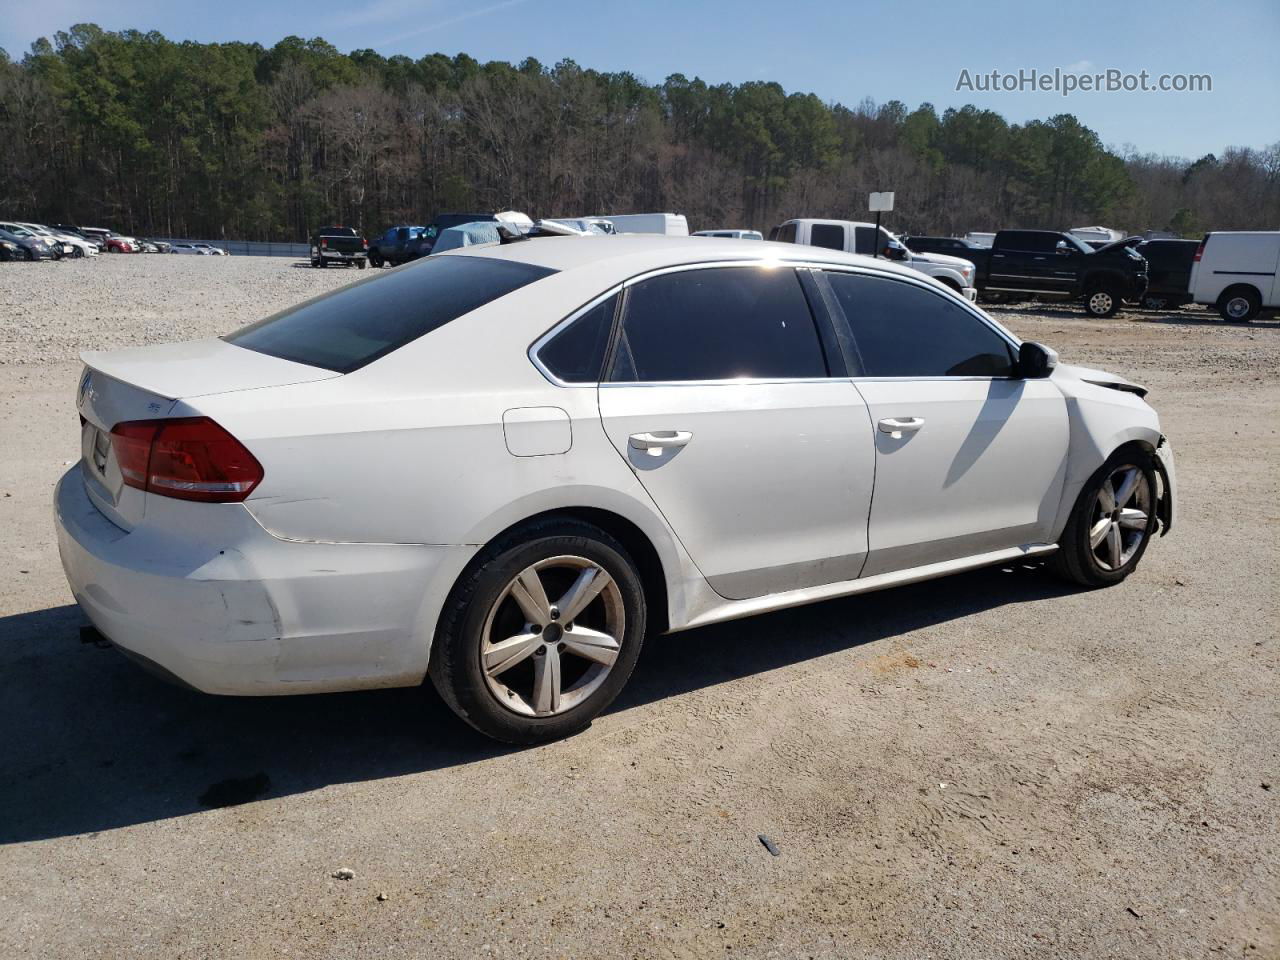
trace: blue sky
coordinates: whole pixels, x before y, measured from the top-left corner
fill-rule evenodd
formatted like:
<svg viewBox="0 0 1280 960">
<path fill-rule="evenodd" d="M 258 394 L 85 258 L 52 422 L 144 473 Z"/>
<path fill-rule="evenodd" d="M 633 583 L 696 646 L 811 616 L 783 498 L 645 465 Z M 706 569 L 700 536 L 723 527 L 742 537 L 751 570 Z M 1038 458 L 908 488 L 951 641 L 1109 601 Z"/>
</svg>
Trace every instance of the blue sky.
<svg viewBox="0 0 1280 960">
<path fill-rule="evenodd" d="M 548 65 L 566 57 L 599 70 L 630 70 L 652 83 L 678 71 L 714 83 L 774 79 L 786 88 L 853 105 L 865 98 L 935 103 L 939 110 L 972 102 L 1017 121 L 1071 111 L 1115 148 L 1193 157 L 1234 145 L 1260 146 L 1280 141 L 1280 1 L 1244 0 L 1228 4 L 1185 0 L 1091 2 L 1087 0 L 893 3 L 844 0 L 631 0 L 324 0 L 300 3 L 265 0 L 1 0 L 0 45 L 16 58 L 37 38 L 86 20 L 110 29 L 156 29 L 172 39 L 257 41 L 269 45 L 286 35 L 322 36 L 343 51 L 370 46 L 387 55 L 466 52 L 482 60 L 537 58 Z M 1209 93 L 980 93 L 955 90 L 962 68 L 972 74 L 1053 68 L 1090 73 L 1110 68 L 1133 73 L 1209 73 L 1214 86 Z"/>
</svg>

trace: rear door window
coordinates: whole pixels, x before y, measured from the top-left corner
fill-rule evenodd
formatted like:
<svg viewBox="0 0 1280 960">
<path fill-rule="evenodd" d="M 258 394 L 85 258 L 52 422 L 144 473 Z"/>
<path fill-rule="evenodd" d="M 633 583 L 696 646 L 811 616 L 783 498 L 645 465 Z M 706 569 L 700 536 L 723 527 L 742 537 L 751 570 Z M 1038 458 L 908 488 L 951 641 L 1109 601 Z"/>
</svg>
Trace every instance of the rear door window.
<svg viewBox="0 0 1280 960">
<path fill-rule="evenodd" d="M 784 268 L 736 267 L 689 270 L 659 275 L 630 287 L 610 378 L 614 382 L 668 382 L 747 379 L 827 378 L 828 368 L 816 325 L 795 270 Z"/>
<path fill-rule="evenodd" d="M 873 255 L 877 252 L 875 244 L 876 232 L 874 227 L 857 227 L 855 230 L 855 253 L 867 255 Z"/>
<path fill-rule="evenodd" d="M 935 293 L 911 283 L 875 276 L 830 272 L 826 275 L 854 335 L 864 377 L 942 377 L 953 376 L 1010 377 L 1014 370 L 1014 354 L 1008 341 L 946 294 Z"/>
<path fill-rule="evenodd" d="M 226 341 L 246 349 L 342 373 L 350 373 L 457 318 L 557 271 L 547 268 L 497 259 L 460 256 L 444 256 L 417 261 L 408 267 L 372 277 L 272 315 L 225 337 Z"/>
<path fill-rule="evenodd" d="M 845 229 L 842 225 L 828 224 L 812 224 L 810 235 L 810 243 L 814 246 L 843 251 L 845 247 Z"/>
</svg>

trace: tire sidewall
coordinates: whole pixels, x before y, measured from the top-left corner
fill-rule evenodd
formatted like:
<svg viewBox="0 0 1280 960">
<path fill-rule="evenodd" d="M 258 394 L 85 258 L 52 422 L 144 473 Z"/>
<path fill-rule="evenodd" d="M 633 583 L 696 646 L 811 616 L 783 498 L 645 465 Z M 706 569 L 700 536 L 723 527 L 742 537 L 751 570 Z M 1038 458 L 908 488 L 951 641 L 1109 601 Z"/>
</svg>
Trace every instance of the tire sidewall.
<svg viewBox="0 0 1280 960">
<path fill-rule="evenodd" d="M 1085 308 L 1087 313 L 1094 318 L 1108 318 L 1115 315 L 1120 308 L 1120 300 L 1118 295 L 1112 288 L 1102 285 L 1091 289 L 1085 298 Z M 1110 306 L 1104 311 L 1095 310 L 1092 305 L 1092 298 L 1098 294 L 1106 294 L 1110 299 Z"/>
<path fill-rule="evenodd" d="M 1144 451 L 1131 448 L 1118 451 L 1095 473 L 1083 490 L 1074 510 L 1071 534 L 1077 541 L 1065 547 L 1076 551 L 1083 571 L 1090 582 L 1098 586 L 1112 585 L 1122 581 L 1135 571 L 1142 559 L 1156 529 L 1158 514 L 1157 494 L 1159 489 L 1151 456 Z M 1144 537 L 1133 557 L 1118 570 L 1102 568 L 1088 543 L 1089 527 L 1094 503 L 1103 483 L 1116 470 L 1127 463 L 1142 470 L 1151 490 L 1152 501 Z"/>
<path fill-rule="evenodd" d="M 632 673 L 642 645 L 646 626 L 645 600 L 639 576 L 624 548 L 606 533 L 584 524 L 573 524 L 555 532 L 548 531 L 491 552 L 449 601 L 453 609 L 435 640 L 429 672 L 436 688 L 461 717 L 485 735 L 510 743 L 531 744 L 557 739 L 585 729 L 617 696 Z M 616 581 L 624 604 L 625 622 L 619 657 L 602 685 L 580 705 L 563 714 L 546 718 L 530 717 L 510 711 L 495 699 L 485 680 L 480 657 L 484 627 L 490 607 L 517 573 L 539 560 L 565 554 L 581 556 L 600 564 Z"/>
</svg>

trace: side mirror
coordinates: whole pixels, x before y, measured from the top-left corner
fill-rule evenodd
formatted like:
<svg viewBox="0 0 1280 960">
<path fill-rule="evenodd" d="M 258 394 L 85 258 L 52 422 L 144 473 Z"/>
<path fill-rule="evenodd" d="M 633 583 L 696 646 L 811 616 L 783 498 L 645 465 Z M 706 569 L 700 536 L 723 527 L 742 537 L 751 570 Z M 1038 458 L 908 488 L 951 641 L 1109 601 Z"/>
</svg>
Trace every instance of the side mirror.
<svg viewBox="0 0 1280 960">
<path fill-rule="evenodd" d="M 1032 341 L 1025 341 L 1020 344 L 1018 360 L 1018 375 L 1023 379 L 1042 379 L 1048 377 L 1056 367 L 1058 360 L 1058 354 L 1053 350 L 1039 343 Z"/>
<path fill-rule="evenodd" d="M 886 259 L 901 261 L 907 259 L 908 255 L 906 249 L 902 245 L 895 243 L 890 243 L 885 246 L 883 254 Z"/>
<path fill-rule="evenodd" d="M 1069 255 L 1072 251 L 1072 247 L 1065 241 L 1060 240 L 1056 243 L 1055 252 L 1060 255 Z"/>
</svg>

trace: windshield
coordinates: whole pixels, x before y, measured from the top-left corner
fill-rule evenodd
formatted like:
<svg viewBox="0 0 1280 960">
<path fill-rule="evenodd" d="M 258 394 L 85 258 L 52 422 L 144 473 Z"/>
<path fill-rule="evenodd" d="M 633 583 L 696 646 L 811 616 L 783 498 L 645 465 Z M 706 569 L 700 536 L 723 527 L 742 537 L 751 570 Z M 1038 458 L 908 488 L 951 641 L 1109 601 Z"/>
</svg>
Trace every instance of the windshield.
<svg viewBox="0 0 1280 960">
<path fill-rule="evenodd" d="M 223 338 L 229 343 L 265 354 L 342 373 L 350 373 L 472 311 L 556 271 L 550 269 L 498 259 L 457 256 L 424 259 L 386 274 L 377 275 L 270 316 Z"/>
<path fill-rule="evenodd" d="M 1095 253 L 1094 249 L 1090 247 L 1074 235 L 1068 234 L 1063 234 L 1064 238 L 1072 244 L 1081 252 L 1088 254 Z"/>
</svg>

